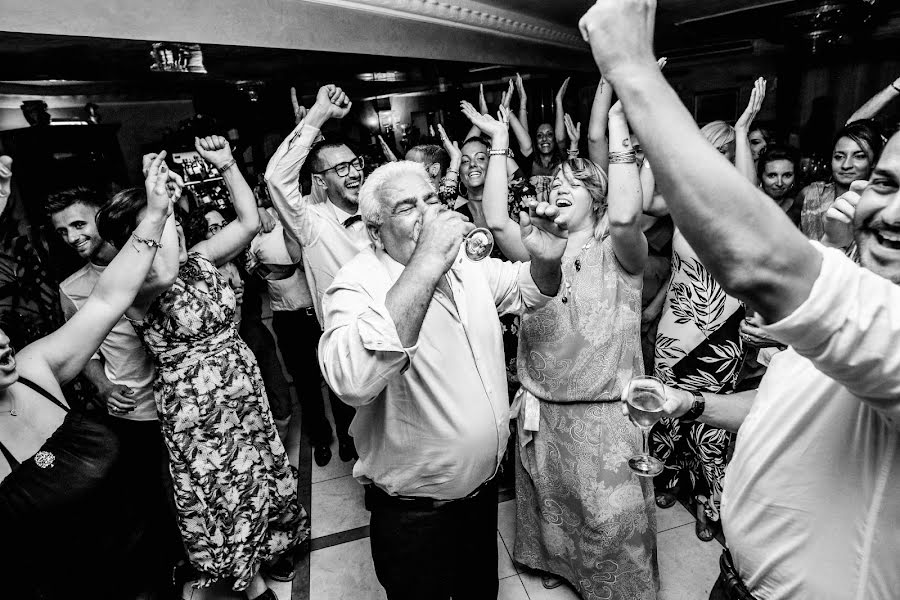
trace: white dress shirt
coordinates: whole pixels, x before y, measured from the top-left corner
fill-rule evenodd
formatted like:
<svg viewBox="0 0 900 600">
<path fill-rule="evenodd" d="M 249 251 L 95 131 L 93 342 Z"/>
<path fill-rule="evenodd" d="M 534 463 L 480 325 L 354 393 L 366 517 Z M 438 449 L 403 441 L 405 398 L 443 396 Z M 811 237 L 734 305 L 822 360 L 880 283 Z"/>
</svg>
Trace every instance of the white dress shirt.
<svg viewBox="0 0 900 600">
<path fill-rule="evenodd" d="M 300 190 L 298 176 L 311 147 L 319 135 L 319 129 L 305 124 L 303 120 L 279 147 L 268 163 L 265 175 L 271 200 L 284 225 L 301 245 L 305 273 L 317 316 L 322 324 L 322 297 L 338 271 L 361 250 L 371 246 L 365 225 L 359 220 L 346 228 L 329 201 L 316 203 L 309 196 L 303 197 Z"/>
<path fill-rule="evenodd" d="M 271 310 L 276 311 L 293 311 L 313 306 L 308 284 L 301 270 L 297 269 L 289 276 L 283 279 L 266 281 L 270 300 Z M 293 263 L 284 240 L 284 229 L 282 224 L 277 218 L 277 214 L 271 207 L 265 210 L 277 220 L 272 230 L 268 233 L 261 231 L 255 236 L 250 245 L 250 252 L 260 264 L 281 265 L 292 265 Z"/>
<path fill-rule="evenodd" d="M 739 431 L 735 453 L 726 473 L 722 503 L 723 529 L 742 579 L 757 598 L 801 600 L 895 600 L 900 592 L 900 387 L 900 287 L 853 263 L 839 251 L 814 244 L 822 253 L 824 263 L 808 299 L 788 317 L 765 328 L 772 337 L 792 346 L 773 357 L 751 410 Z"/>
<path fill-rule="evenodd" d="M 509 437 L 509 403 L 499 315 L 542 307 L 550 298 L 540 293 L 530 274 L 530 263 L 511 263 L 488 258 L 478 263 L 466 260 L 462 251 L 446 276 L 454 299 L 437 290 L 427 310 L 416 345 L 404 349 L 384 299 L 405 268 L 382 251 L 367 250 L 359 254 L 340 271 L 324 297 L 325 332 L 319 343 L 319 362 L 326 381 L 342 400 L 358 409 L 350 428 L 360 457 L 352 474 L 363 483 L 374 483 L 389 494 L 447 499 L 463 498 L 495 474 Z"/>
</svg>

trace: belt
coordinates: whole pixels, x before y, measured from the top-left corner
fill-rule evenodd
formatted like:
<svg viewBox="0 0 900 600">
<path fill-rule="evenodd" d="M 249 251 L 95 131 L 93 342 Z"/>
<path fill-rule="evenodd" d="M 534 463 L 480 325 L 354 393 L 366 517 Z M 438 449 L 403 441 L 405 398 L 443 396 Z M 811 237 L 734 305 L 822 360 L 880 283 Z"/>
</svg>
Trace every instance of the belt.
<svg viewBox="0 0 900 600">
<path fill-rule="evenodd" d="M 734 565 L 732 557 L 728 549 L 724 549 L 719 561 L 720 567 L 720 576 L 717 583 L 727 600 L 757 600 L 743 583 Z"/>
<path fill-rule="evenodd" d="M 391 495 L 374 484 L 366 484 L 365 489 L 365 504 L 368 511 L 378 507 L 389 507 L 414 510 L 432 510 L 467 501 L 478 497 L 486 490 L 494 487 L 494 481 L 492 477 L 466 496 L 461 498 L 447 500 L 422 497 Z"/>
</svg>

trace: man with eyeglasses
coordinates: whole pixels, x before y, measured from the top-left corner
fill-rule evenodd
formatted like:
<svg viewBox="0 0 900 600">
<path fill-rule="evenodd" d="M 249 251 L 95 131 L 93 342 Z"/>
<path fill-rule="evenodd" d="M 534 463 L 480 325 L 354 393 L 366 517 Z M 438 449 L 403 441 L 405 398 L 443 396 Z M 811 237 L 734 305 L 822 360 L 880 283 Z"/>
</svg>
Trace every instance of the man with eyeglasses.
<svg viewBox="0 0 900 600">
<path fill-rule="evenodd" d="M 319 89 L 315 103 L 270 159 L 265 174 L 271 200 L 286 230 L 300 244 L 305 274 L 316 314 L 307 313 L 307 319 L 317 318 L 320 332 L 322 320 L 321 299 L 337 272 L 359 252 L 370 244 L 366 229 L 358 214 L 358 193 L 364 179 L 364 161 L 344 143 L 326 140 L 319 141 L 322 127 L 331 119 L 341 119 L 349 113 L 352 104 L 341 88 L 329 83 Z M 342 403 L 329 389 L 339 444 L 339 455 L 345 462 L 357 457 L 348 429 L 355 410 Z M 314 457 L 318 465 L 324 466 L 331 457 L 330 443 L 332 436 L 329 424 L 325 421 L 309 432 L 314 448 Z M 313 185 L 325 190 L 325 202 L 316 202 L 309 196 L 302 196 L 298 178 L 301 169 L 308 160 L 312 173 Z M 309 398 L 302 402 L 319 402 L 319 398 Z M 310 339 L 308 343 L 318 345 L 318 339 Z"/>
</svg>

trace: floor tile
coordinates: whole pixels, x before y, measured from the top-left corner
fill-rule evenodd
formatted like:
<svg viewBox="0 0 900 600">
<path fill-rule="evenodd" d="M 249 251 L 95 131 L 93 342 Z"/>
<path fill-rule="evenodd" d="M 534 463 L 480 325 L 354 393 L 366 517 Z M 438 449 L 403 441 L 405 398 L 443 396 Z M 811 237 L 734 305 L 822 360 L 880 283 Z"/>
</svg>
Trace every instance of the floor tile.
<svg viewBox="0 0 900 600">
<path fill-rule="evenodd" d="M 580 600 L 579 596 L 565 583 L 557 588 L 550 590 L 543 587 L 542 581 L 540 576 L 532 572 L 521 572 L 520 576 L 530 600 Z"/>
<path fill-rule="evenodd" d="M 693 522 L 658 534 L 658 552 L 661 584 L 659 596 L 661 600 L 701 600 L 706 599 L 719 573 L 718 562 L 723 547 L 716 541 L 705 543 L 697 539 Z"/>
<path fill-rule="evenodd" d="M 498 531 L 497 536 L 498 562 L 498 577 L 501 579 L 518 574 L 514 565 L 510 554 Z"/>
<path fill-rule="evenodd" d="M 311 457 L 311 480 L 314 484 L 320 482 L 347 476 L 351 474 L 356 461 L 354 460 L 347 462 L 342 461 L 338 454 L 338 444 L 336 440 L 331 443 L 332 457 L 326 466 L 320 467 L 316 464 L 314 458 Z"/>
<path fill-rule="evenodd" d="M 515 576 L 500 580 L 499 585 L 498 600 L 529 600 L 529 598 L 522 582 L 519 577 Z"/>
<path fill-rule="evenodd" d="M 316 538 L 363 526 L 369 524 L 369 515 L 364 506 L 364 487 L 351 476 L 346 476 L 328 481 L 312 484 L 311 521 L 312 537 Z"/>
<path fill-rule="evenodd" d="M 370 542 L 367 538 L 315 551 L 311 554 L 310 600 L 386 600 L 386 596 L 376 577 L 371 557 Z"/>
<path fill-rule="evenodd" d="M 663 509 L 656 507 L 657 525 L 657 532 L 659 533 L 696 521 L 691 514 L 680 502 L 676 502 L 671 508 Z"/>
</svg>

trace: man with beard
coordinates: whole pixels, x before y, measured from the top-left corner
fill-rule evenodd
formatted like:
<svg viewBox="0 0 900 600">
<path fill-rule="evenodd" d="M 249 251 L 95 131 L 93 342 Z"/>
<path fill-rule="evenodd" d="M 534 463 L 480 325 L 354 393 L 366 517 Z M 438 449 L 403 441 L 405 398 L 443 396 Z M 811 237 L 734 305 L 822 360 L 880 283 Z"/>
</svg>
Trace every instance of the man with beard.
<svg viewBox="0 0 900 600">
<path fill-rule="evenodd" d="M 342 89 L 331 84 L 320 87 L 314 104 L 269 161 L 265 175 L 271 200 L 285 228 L 301 247 L 305 274 L 319 323 L 323 322 L 321 304 L 322 297 L 339 269 L 369 244 L 368 233 L 358 213 L 358 191 L 364 180 L 364 160 L 342 142 L 326 140 L 317 141 L 326 122 L 332 119 L 341 119 L 349 113 L 352 104 Z M 339 443 L 339 456 L 346 462 L 356 457 L 356 451 L 347 430 L 355 412 L 330 393 L 331 404 Z M 316 463 L 322 467 L 330 461 L 332 434 L 327 420 L 322 420 L 311 437 Z M 311 168 L 313 185 L 325 190 L 327 201 L 315 203 L 309 196 L 302 196 L 299 184 L 300 169 L 308 162 Z M 318 344 L 315 338 L 308 343 Z M 318 402 L 317 398 L 308 401 Z"/>
<path fill-rule="evenodd" d="M 697 420 L 740 432 L 725 481 L 722 508 L 723 528 L 729 547 L 720 561 L 722 572 L 710 598 L 823 599 L 894 599 L 900 584 L 900 493 L 900 268 L 900 134 L 890 139 L 864 188 L 850 189 L 827 211 L 827 236 L 836 243 L 852 231 L 859 250 L 860 265 L 856 265 L 841 252 L 804 239 L 778 206 L 740 175 L 700 134 L 692 118 L 656 66 L 652 48 L 656 0 L 599 0 L 578 23 L 599 67 L 622 100 L 629 121 L 638 134 L 677 226 L 713 276 L 728 293 L 742 300 L 764 320 L 766 333 L 791 347 L 775 356 L 757 391 L 724 396 L 669 389 L 663 410 L 666 416 Z"/>
</svg>

